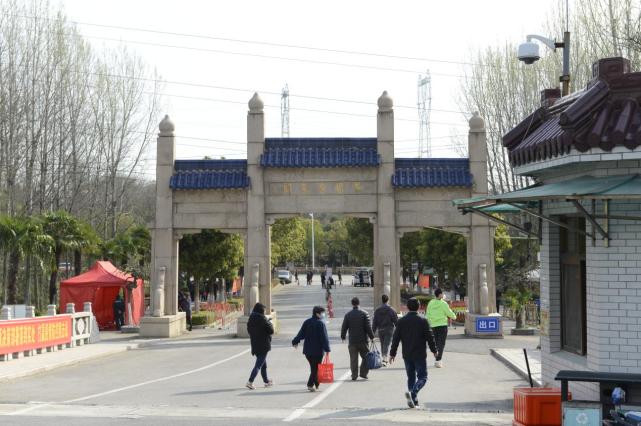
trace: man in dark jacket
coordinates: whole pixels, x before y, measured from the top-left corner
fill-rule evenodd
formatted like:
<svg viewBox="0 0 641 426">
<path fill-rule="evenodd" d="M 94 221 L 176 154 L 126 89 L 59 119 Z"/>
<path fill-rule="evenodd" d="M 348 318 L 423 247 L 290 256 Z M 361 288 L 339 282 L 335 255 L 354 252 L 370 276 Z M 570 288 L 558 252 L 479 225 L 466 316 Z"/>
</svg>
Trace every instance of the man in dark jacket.
<svg viewBox="0 0 641 426">
<path fill-rule="evenodd" d="M 188 290 L 178 291 L 178 304 L 180 310 L 186 313 L 186 318 L 188 331 L 192 331 L 192 324 L 191 305 L 191 301 Z"/>
<path fill-rule="evenodd" d="M 373 332 L 376 333 L 377 329 L 381 344 L 381 348 L 383 360 L 383 365 L 386 365 L 388 360 L 388 354 L 395 326 L 398 320 L 397 312 L 388 304 L 389 298 L 386 294 L 382 294 L 382 300 L 383 304 L 375 310 L 373 321 Z"/>
<path fill-rule="evenodd" d="M 350 357 L 350 365 L 352 376 L 352 380 L 357 380 L 358 375 L 363 379 L 367 379 L 369 369 L 366 358 L 369 351 L 368 342 L 368 338 L 374 340 L 374 335 L 371 326 L 369 315 L 358 307 L 360 303 L 358 298 L 354 297 L 351 302 L 353 309 L 345 315 L 341 330 L 341 339 L 345 341 L 348 330 L 349 336 L 348 346 Z M 359 354 L 361 358 L 360 374 L 358 374 L 358 358 Z"/>
<path fill-rule="evenodd" d="M 304 340 L 303 353 L 306 357 L 310 366 L 310 375 L 307 383 L 307 387 L 310 392 L 314 392 L 319 388 L 318 373 L 318 366 L 322 361 L 324 354 L 330 352 L 329 340 L 325 324 L 322 320 L 325 310 L 322 306 L 315 306 L 313 309 L 312 317 L 304 321 L 300 330 L 296 336 L 292 341 L 292 345 L 296 348 L 302 339 Z"/>
<path fill-rule="evenodd" d="M 405 394 L 408 406 L 412 408 L 418 405 L 417 394 L 426 383 L 427 379 L 427 358 L 426 343 L 428 344 L 432 353 L 437 357 L 437 350 L 435 340 L 431 329 L 427 320 L 423 317 L 418 315 L 419 303 L 417 299 L 412 298 L 406 303 L 409 311 L 405 316 L 398 321 L 393 337 L 390 353 L 390 363 L 393 362 L 396 356 L 399 343 L 402 342 L 402 354 L 406 369 L 408 390 Z"/>
<path fill-rule="evenodd" d="M 124 319 L 125 305 L 123 299 L 119 293 L 114 301 L 112 308 L 113 308 L 114 322 L 117 330 L 120 330 L 124 323 Z"/>
<path fill-rule="evenodd" d="M 251 390 L 255 389 L 253 382 L 260 370 L 265 387 L 269 387 L 273 386 L 273 381 L 268 378 L 266 360 L 267 354 L 271 349 L 271 342 L 274 331 L 272 323 L 265 315 L 265 306 L 260 303 L 256 303 L 250 316 L 247 323 L 247 330 L 250 337 L 252 355 L 256 356 L 255 366 L 252 370 L 248 381 L 246 387 Z"/>
</svg>

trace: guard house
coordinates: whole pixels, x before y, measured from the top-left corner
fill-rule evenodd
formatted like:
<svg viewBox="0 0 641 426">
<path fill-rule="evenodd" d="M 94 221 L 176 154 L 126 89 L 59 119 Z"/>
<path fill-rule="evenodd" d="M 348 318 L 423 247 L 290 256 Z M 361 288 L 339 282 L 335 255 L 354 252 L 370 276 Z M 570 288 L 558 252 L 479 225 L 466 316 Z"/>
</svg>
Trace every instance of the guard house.
<svg viewBox="0 0 641 426">
<path fill-rule="evenodd" d="M 543 90 L 540 107 L 502 138 L 515 173 L 533 178 L 535 185 L 506 194 L 456 201 L 458 207 L 463 213 L 471 212 L 492 219 L 492 210 L 506 204 L 523 212 L 539 225 L 537 234 L 530 229 L 519 229 L 541 239 L 541 341 L 543 382 L 558 386 L 553 379 L 559 370 L 589 370 L 602 372 L 641 373 L 641 72 L 630 72 L 630 62 L 623 58 L 606 58 L 593 64 L 593 78 L 585 89 L 561 99 L 559 89 Z M 574 399 L 600 400 L 598 384 L 571 382 Z"/>
<path fill-rule="evenodd" d="M 147 336 L 172 337 L 184 331 L 184 314 L 177 309 L 179 259 L 178 242 L 183 235 L 211 229 L 243 235 L 245 250 L 243 295 L 246 315 L 257 301 L 263 303 L 274 318 L 271 301 L 270 227 L 276 219 L 304 215 L 310 212 L 337 214 L 366 218 L 373 224 L 374 236 L 375 299 L 386 293 L 395 307 L 400 308 L 400 239 L 404 233 L 428 227 L 461 234 L 467 237 L 469 324 L 466 328 L 470 335 L 500 336 L 502 331 L 498 319 L 483 320 L 495 311 L 493 227 L 486 218 L 459 215 L 451 199 L 487 196 L 487 157 L 484 122 L 476 113 L 469 121 L 469 158 L 453 159 L 403 159 L 394 157 L 394 115 L 392 98 L 385 92 L 379 97 L 376 119 L 372 126 L 374 137 L 354 138 L 266 138 L 264 105 L 257 93 L 249 100 L 247 119 L 247 160 L 176 160 L 174 125 L 168 116 L 161 122 L 157 145 L 156 193 L 156 214 L 152 230 L 151 305 L 150 314 L 141 320 L 141 335 Z M 238 321 L 238 336 L 246 335 L 246 316 Z M 476 316 L 484 329 L 474 329 Z"/>
</svg>

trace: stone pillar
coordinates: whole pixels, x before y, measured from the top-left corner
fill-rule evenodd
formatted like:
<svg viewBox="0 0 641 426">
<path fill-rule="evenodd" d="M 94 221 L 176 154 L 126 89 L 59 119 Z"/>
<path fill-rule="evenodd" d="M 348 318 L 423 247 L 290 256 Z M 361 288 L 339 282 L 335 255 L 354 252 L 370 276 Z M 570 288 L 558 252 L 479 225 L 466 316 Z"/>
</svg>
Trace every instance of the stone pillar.
<svg viewBox="0 0 641 426">
<path fill-rule="evenodd" d="M 66 306 L 66 313 L 69 314 L 74 314 L 75 312 L 75 304 L 73 303 L 67 303 Z"/>
<path fill-rule="evenodd" d="M 83 308 L 83 312 L 92 312 L 92 302 L 84 302 Z"/>
<path fill-rule="evenodd" d="M 52 304 L 51 304 L 47 306 L 47 316 L 55 316 L 56 314 L 56 305 Z"/>
<path fill-rule="evenodd" d="M 386 274 L 384 265 L 389 264 L 390 290 L 390 303 L 396 309 L 400 309 L 400 289 L 397 251 L 398 245 L 396 241 L 397 237 L 395 217 L 395 206 L 394 189 L 392 185 L 392 178 L 395 169 L 394 160 L 394 124 L 393 101 L 386 91 L 378 98 L 377 130 L 377 149 L 381 160 L 377 170 L 377 190 L 378 194 L 377 205 L 377 216 L 375 226 L 374 264 L 375 268 L 374 279 L 375 285 L 374 298 L 375 306 L 379 305 L 384 289 L 384 283 Z"/>
<path fill-rule="evenodd" d="M 259 288 L 260 268 L 260 264 L 253 264 L 251 271 L 251 280 L 250 287 L 248 293 L 248 307 L 250 311 L 253 307 L 259 300 Z"/>
<path fill-rule="evenodd" d="M 178 271 L 178 243 L 179 239 L 175 236 L 173 226 L 173 192 L 170 186 L 170 180 L 174 172 L 175 150 L 175 126 L 167 114 L 159 125 L 159 134 L 157 140 L 156 195 L 156 209 L 154 227 L 152 235 L 152 290 L 150 294 L 152 307 L 158 305 L 155 298 L 160 296 L 156 290 L 161 282 L 159 275 L 161 268 L 165 267 L 164 288 L 164 302 L 162 306 L 164 315 L 175 315 L 177 311 Z"/>
<path fill-rule="evenodd" d="M 10 320 L 11 318 L 11 308 L 7 307 L 9 306 L 5 306 L 3 307 L 2 307 L 0 315 L 0 320 Z"/>
<path fill-rule="evenodd" d="M 383 294 L 385 294 L 389 296 L 391 292 L 391 276 L 390 278 L 391 273 L 390 268 L 391 270 L 391 265 L 389 262 L 385 262 L 383 266 Z M 378 303 L 378 301 L 374 301 L 376 306 Z"/>
<path fill-rule="evenodd" d="M 164 294 L 166 271 L 167 270 L 166 266 L 159 266 L 156 276 L 157 278 L 157 282 L 155 286 L 152 290 L 153 295 L 151 298 L 152 316 L 156 317 L 160 317 L 164 315 Z"/>
<path fill-rule="evenodd" d="M 34 318 L 35 316 L 35 307 L 33 306 L 26 306 L 26 318 Z"/>
<path fill-rule="evenodd" d="M 264 151 L 264 103 L 256 92 L 249 102 L 249 109 L 247 117 L 247 154 L 248 158 L 247 173 L 250 179 L 250 187 L 247 192 L 247 232 L 245 250 L 245 271 L 252 271 L 255 265 L 259 264 L 259 301 L 265 305 L 267 313 L 271 312 L 271 276 L 269 228 L 265 216 L 265 192 L 263 174 L 263 170 L 260 164 L 261 156 Z M 249 294 L 245 294 L 245 316 L 250 313 L 252 306 L 249 306 Z"/>
<path fill-rule="evenodd" d="M 502 326 L 498 333 L 488 333 L 478 334 L 475 330 L 476 317 L 496 313 L 495 261 L 494 256 L 494 234 L 495 228 L 487 219 L 475 214 L 470 214 L 470 231 L 467 240 L 467 294 L 469 315 L 466 316 L 466 323 L 465 330 L 467 334 L 479 337 L 502 337 Z M 477 197 L 488 196 L 486 129 L 483 120 L 476 111 L 469 121 L 468 149 L 470 169 L 473 179 L 473 186 L 469 197 Z M 486 284 L 487 292 L 487 302 L 485 295 L 483 280 Z M 483 292 L 483 300 L 480 299 Z"/>
<path fill-rule="evenodd" d="M 185 313 L 178 313 L 178 245 L 180 237 L 176 234 L 173 225 L 173 191 L 169 184 L 174 172 L 175 146 L 174 124 L 167 114 L 160 123 L 157 145 L 156 188 L 155 219 L 151 234 L 152 240 L 151 283 L 150 300 L 152 317 L 145 317 L 141 320 L 140 329 L 141 336 L 148 337 L 173 337 L 182 333 L 185 328 Z"/>
</svg>

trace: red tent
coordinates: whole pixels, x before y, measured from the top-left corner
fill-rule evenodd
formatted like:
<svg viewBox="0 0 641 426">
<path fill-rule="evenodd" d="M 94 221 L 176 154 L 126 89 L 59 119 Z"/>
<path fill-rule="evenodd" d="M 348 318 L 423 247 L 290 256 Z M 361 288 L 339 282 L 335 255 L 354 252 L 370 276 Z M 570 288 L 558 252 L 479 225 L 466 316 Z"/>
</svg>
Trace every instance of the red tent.
<svg viewBox="0 0 641 426">
<path fill-rule="evenodd" d="M 113 303 L 119 292 L 123 289 L 126 307 L 129 300 L 126 284 L 133 282 L 133 276 L 121 271 L 108 261 L 97 261 L 87 272 L 61 282 L 60 287 L 60 311 L 64 313 L 67 303 L 74 303 L 76 311 L 83 311 L 84 302 L 92 302 L 92 308 L 100 329 L 115 329 L 113 310 Z M 138 286 L 132 290 L 132 315 L 134 324 L 139 324 L 140 317 L 144 314 L 144 289 L 142 279 L 138 279 Z M 128 315 L 125 313 L 125 324 L 128 324 Z"/>
</svg>

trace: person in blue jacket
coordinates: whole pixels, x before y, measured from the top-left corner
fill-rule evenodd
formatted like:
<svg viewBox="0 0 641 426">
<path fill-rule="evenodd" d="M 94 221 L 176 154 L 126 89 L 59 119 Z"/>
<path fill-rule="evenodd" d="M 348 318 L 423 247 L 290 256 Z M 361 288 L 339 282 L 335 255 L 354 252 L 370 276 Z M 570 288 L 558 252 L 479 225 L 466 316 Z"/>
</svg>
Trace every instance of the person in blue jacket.
<svg viewBox="0 0 641 426">
<path fill-rule="evenodd" d="M 323 318 L 325 310 L 322 306 L 315 306 L 313 309 L 312 317 L 304 321 L 300 330 L 292 342 L 293 347 L 296 349 L 301 340 L 304 340 L 303 353 L 308 361 L 310 366 L 310 375 L 307 384 L 307 388 L 311 393 L 319 389 L 318 373 L 318 366 L 322 361 L 324 354 L 330 352 L 329 340 L 327 330 Z"/>
</svg>

